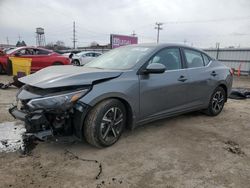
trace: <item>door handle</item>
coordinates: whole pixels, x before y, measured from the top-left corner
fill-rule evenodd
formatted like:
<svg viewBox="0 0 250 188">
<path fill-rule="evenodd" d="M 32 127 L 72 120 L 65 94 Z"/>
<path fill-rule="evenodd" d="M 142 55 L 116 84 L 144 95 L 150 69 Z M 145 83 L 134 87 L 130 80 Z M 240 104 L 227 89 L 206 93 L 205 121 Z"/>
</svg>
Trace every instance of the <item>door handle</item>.
<svg viewBox="0 0 250 188">
<path fill-rule="evenodd" d="M 183 75 L 179 77 L 178 80 L 178 81 L 185 82 L 187 80 Z"/>
<path fill-rule="evenodd" d="M 218 74 L 214 71 L 212 71 L 211 76 L 216 76 Z"/>
</svg>

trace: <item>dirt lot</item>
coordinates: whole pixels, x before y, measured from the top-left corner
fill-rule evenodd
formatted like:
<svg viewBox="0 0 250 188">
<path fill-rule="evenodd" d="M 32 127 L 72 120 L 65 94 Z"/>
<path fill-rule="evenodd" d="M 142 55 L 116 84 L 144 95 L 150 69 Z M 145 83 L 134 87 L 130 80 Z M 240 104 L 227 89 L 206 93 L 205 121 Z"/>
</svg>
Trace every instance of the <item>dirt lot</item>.
<svg viewBox="0 0 250 188">
<path fill-rule="evenodd" d="M 126 131 L 118 143 L 109 148 L 103 149 L 96 149 L 83 142 L 53 142 L 39 143 L 31 153 L 30 155 L 24 156 L 19 153 L 0 153 L 0 187 L 96 187 L 166 187 L 170 188 L 185 187 L 215 187 L 219 188 L 228 187 L 249 187 L 250 181 L 250 100 L 228 100 L 222 113 L 216 117 L 209 117 L 197 112 L 155 122 L 138 128 L 133 131 Z M 11 121 L 15 121 L 7 112 L 8 105 L 11 103 L 17 90 L 15 88 L 6 90 L 0 90 L 0 122 Z M 234 83 L 234 87 L 242 86 L 250 88 L 250 78 L 245 77 L 240 79 L 236 78 Z M 10 79 L 8 76 L 0 76 L 0 82 Z M 96 177 L 100 169 L 99 162 L 102 166 L 102 172 L 97 180 Z M 98 162 L 85 160 L 84 159 L 98 160 Z"/>
</svg>

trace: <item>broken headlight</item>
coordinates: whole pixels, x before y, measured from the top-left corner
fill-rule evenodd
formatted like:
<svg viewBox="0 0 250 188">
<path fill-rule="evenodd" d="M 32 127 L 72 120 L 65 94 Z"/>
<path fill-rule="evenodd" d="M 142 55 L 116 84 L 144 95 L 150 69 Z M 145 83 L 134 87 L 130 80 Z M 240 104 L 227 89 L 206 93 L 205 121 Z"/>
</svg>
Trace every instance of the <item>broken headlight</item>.
<svg viewBox="0 0 250 188">
<path fill-rule="evenodd" d="M 34 109 L 53 109 L 60 108 L 67 109 L 71 107 L 76 101 L 86 94 L 89 90 L 90 89 L 85 89 L 79 91 L 62 94 L 55 95 L 53 96 L 49 96 L 41 98 L 33 99 L 29 101 L 27 105 L 31 108 Z"/>
</svg>

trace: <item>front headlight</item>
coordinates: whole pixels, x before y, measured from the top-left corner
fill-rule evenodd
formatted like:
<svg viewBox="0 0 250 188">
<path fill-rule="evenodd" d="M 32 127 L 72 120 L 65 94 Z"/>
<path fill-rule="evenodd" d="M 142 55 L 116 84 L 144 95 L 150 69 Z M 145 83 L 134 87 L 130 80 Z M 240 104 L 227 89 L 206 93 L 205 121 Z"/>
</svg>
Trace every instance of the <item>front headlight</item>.
<svg viewBox="0 0 250 188">
<path fill-rule="evenodd" d="M 40 98 L 34 99 L 29 101 L 27 105 L 31 108 L 34 109 L 55 109 L 60 108 L 67 109 L 71 107 L 74 103 L 89 91 L 89 89 L 84 89 L 84 90 L 63 94 L 59 94 L 57 95 Z"/>
</svg>

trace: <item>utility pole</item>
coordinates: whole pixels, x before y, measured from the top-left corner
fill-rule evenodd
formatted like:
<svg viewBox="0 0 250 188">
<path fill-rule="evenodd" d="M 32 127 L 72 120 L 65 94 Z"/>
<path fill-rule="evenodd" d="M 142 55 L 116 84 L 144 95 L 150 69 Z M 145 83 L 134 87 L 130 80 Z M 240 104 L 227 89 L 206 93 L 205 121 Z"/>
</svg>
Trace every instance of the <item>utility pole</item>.
<svg viewBox="0 0 250 188">
<path fill-rule="evenodd" d="M 133 33 L 131 34 L 134 38 L 136 35 L 135 31 L 134 30 Z"/>
<path fill-rule="evenodd" d="M 19 33 L 18 37 L 19 41 L 21 41 L 21 37 Z"/>
<path fill-rule="evenodd" d="M 9 41 L 8 37 L 6 37 L 6 41 L 9 46 Z"/>
<path fill-rule="evenodd" d="M 216 59 L 218 59 L 219 55 L 219 50 L 220 52 L 219 47 L 220 49 L 220 43 L 218 41 L 216 44 L 217 53 L 216 54 Z"/>
<path fill-rule="evenodd" d="M 159 43 L 159 31 L 163 29 L 161 26 L 164 24 L 162 23 L 158 22 L 160 23 L 156 22 L 155 25 L 156 25 L 155 29 L 157 29 L 157 43 Z"/>
<path fill-rule="evenodd" d="M 76 39 L 76 35 L 75 24 L 75 20 L 73 23 L 73 49 L 75 49 L 77 40 Z"/>
</svg>

